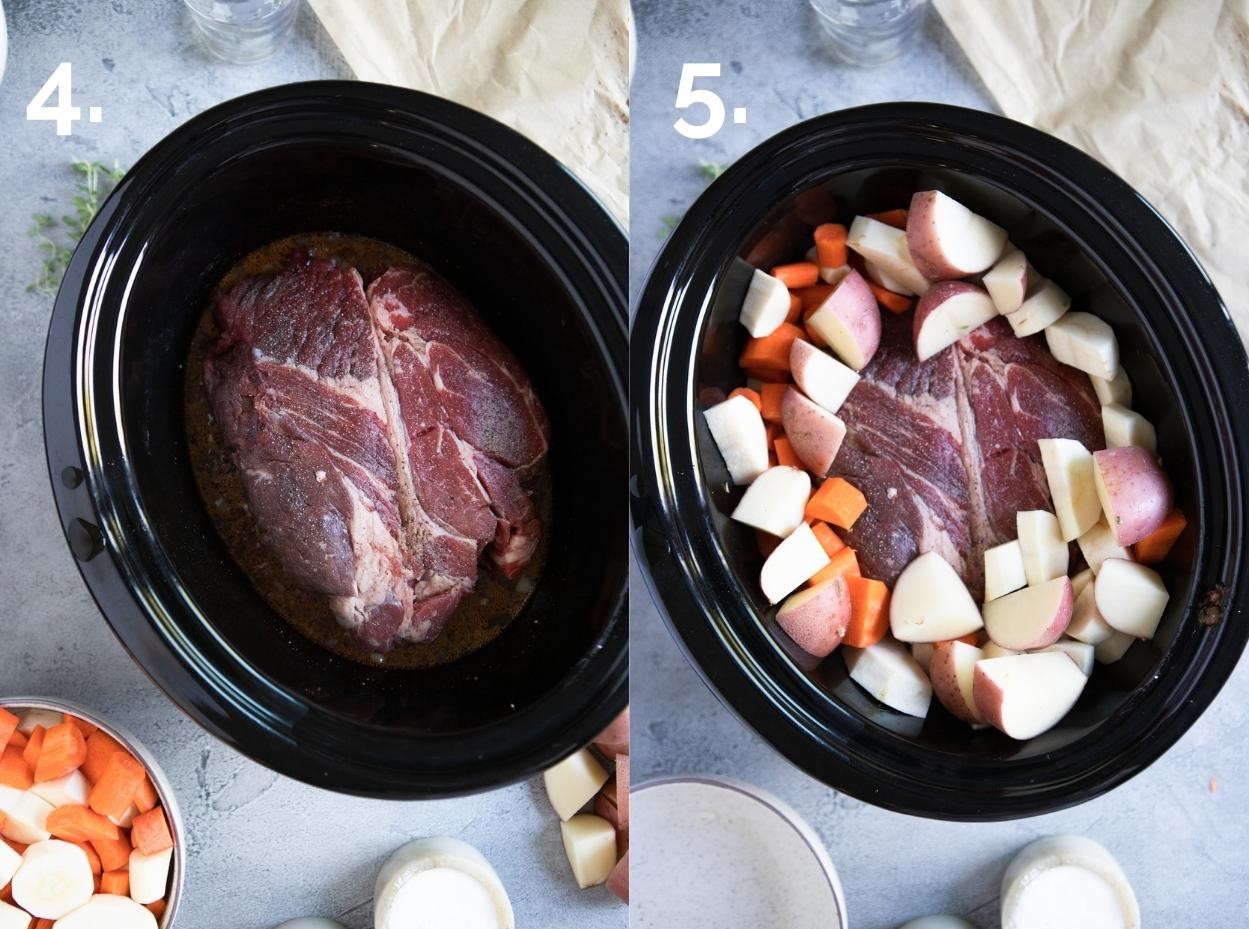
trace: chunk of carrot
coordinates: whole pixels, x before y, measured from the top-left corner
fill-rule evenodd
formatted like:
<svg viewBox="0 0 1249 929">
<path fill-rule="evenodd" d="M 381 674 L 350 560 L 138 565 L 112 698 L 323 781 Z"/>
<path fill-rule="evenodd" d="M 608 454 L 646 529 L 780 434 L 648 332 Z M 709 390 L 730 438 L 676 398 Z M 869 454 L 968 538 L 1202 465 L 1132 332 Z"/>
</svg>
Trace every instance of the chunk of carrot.
<svg viewBox="0 0 1249 929">
<path fill-rule="evenodd" d="M 765 435 L 767 447 L 770 451 L 774 449 L 775 440 L 783 434 L 779 423 L 775 422 L 765 422 Z"/>
<path fill-rule="evenodd" d="M 869 288 L 880 305 L 896 315 L 900 315 L 908 311 L 913 303 L 912 298 L 893 292 L 870 281 L 867 281 Z"/>
<path fill-rule="evenodd" d="M 23 756 L 32 773 L 36 766 L 43 747 L 46 731 L 42 725 L 36 725 L 29 735 L 27 744 L 23 751 Z"/>
<path fill-rule="evenodd" d="M 737 396 L 744 396 L 753 404 L 758 411 L 762 412 L 762 403 L 759 393 L 749 388 L 743 387 L 732 390 L 727 397 L 730 399 Z"/>
<path fill-rule="evenodd" d="M 813 533 L 830 559 L 839 552 L 846 548 L 845 544 L 829 525 L 820 521 L 816 521 L 811 526 Z"/>
<path fill-rule="evenodd" d="M 87 857 L 90 869 L 93 874 L 98 874 L 102 873 L 101 863 L 98 855 L 89 841 L 76 841 L 71 844 L 74 844 L 82 850 Z"/>
<path fill-rule="evenodd" d="M 47 817 L 46 829 L 56 837 L 72 842 L 93 842 L 98 839 L 103 840 L 114 840 L 121 836 L 120 828 L 103 815 L 86 807 L 77 805 L 64 805 L 53 810 Z"/>
<path fill-rule="evenodd" d="M 97 853 L 104 871 L 120 870 L 128 868 L 130 855 L 132 850 L 131 844 L 125 835 L 121 834 L 117 839 L 100 839 L 92 840 L 91 844 Z"/>
<path fill-rule="evenodd" d="M 87 755 L 86 742 L 80 730 L 69 720 L 47 730 L 43 747 L 34 771 L 35 782 L 43 782 L 64 777 L 82 766 Z"/>
<path fill-rule="evenodd" d="M 776 330 L 766 336 L 749 339 L 739 359 L 740 368 L 764 370 L 787 374 L 789 370 L 789 356 L 793 341 L 804 336 L 804 331 L 793 324 L 783 322 Z"/>
<path fill-rule="evenodd" d="M 1187 521 L 1183 513 L 1177 508 L 1172 511 L 1158 528 L 1135 544 L 1133 553 L 1137 561 L 1148 564 L 1160 563 L 1164 560 L 1187 525 Z"/>
<path fill-rule="evenodd" d="M 790 303 L 785 320 L 786 323 L 795 324 L 800 318 L 803 307 L 802 301 L 797 293 L 790 293 Z"/>
<path fill-rule="evenodd" d="M 20 749 L 24 748 L 28 743 L 28 737 L 20 731 L 17 731 L 13 733 L 8 741 L 8 747 L 12 748 L 15 747 Z"/>
<path fill-rule="evenodd" d="M 900 229 L 905 229 L 907 224 L 908 210 L 903 208 L 867 214 L 867 217 Z"/>
<path fill-rule="evenodd" d="M 804 515 L 806 519 L 817 519 L 844 529 L 850 529 L 867 507 L 866 499 L 860 491 L 841 477 L 832 477 L 823 482 L 808 502 Z"/>
<path fill-rule="evenodd" d="M 826 223 L 816 227 L 814 231 L 814 238 L 819 266 L 823 268 L 836 268 L 844 266 L 847 262 L 847 228 L 843 225 L 836 223 Z"/>
<path fill-rule="evenodd" d="M 852 577 L 858 577 L 861 573 L 857 560 L 857 555 L 855 551 L 847 546 L 830 556 L 830 563 L 816 573 L 808 582 L 808 586 L 814 586 L 825 581 L 832 580 L 839 576 Z"/>
<path fill-rule="evenodd" d="M 784 283 L 786 287 L 792 290 L 810 286 L 816 283 L 819 279 L 819 266 L 812 262 L 803 261 L 777 266 L 771 269 L 771 275 Z"/>
<path fill-rule="evenodd" d="M 0 753 L 0 785 L 22 790 L 30 788 L 33 783 L 33 773 L 24 758 L 22 750 L 14 746 L 10 746 Z"/>
<path fill-rule="evenodd" d="M 788 439 L 782 436 L 775 440 L 774 447 L 778 464 L 802 469 L 803 465 L 798 457 L 795 453 Z"/>
<path fill-rule="evenodd" d="M 121 896 L 129 896 L 130 888 L 128 870 L 116 870 L 102 873 L 100 881 L 99 894 L 115 894 Z"/>
<path fill-rule="evenodd" d="M 789 388 L 787 384 L 778 384 L 766 383 L 761 385 L 761 412 L 763 418 L 766 422 L 780 424 L 782 417 L 781 409 L 784 396 Z"/>
<path fill-rule="evenodd" d="M 6 748 L 11 738 L 16 731 L 19 723 L 19 718 L 14 714 L 0 707 L 0 751 Z"/>
<path fill-rule="evenodd" d="M 0 831 L 2 831 L 7 824 L 7 814 L 2 810 L 0 810 Z"/>
<path fill-rule="evenodd" d="M 131 826 L 131 841 L 134 848 L 145 854 L 152 854 L 173 847 L 174 843 L 162 809 L 158 806 L 135 817 Z"/>
<path fill-rule="evenodd" d="M 163 898 L 146 905 L 147 909 L 154 914 L 158 921 L 163 917 L 167 907 L 166 900 Z"/>
<path fill-rule="evenodd" d="M 101 815 L 118 819 L 123 816 L 133 800 L 146 775 L 144 766 L 123 749 L 112 753 L 101 777 L 92 788 L 88 801 L 90 808 Z"/>
<path fill-rule="evenodd" d="M 882 640 L 889 628 L 888 606 L 889 591 L 886 585 L 878 580 L 852 576 L 847 576 L 847 582 L 851 603 L 851 615 L 841 644 L 857 648 L 865 648 Z"/>
<path fill-rule="evenodd" d="M 65 720 L 72 723 L 79 729 L 85 741 L 89 737 L 99 728 L 95 724 L 81 718 L 66 715 Z"/>
<path fill-rule="evenodd" d="M 45 918 L 38 918 L 30 929 L 54 929 L 55 925 L 55 921 Z"/>
<path fill-rule="evenodd" d="M 114 753 L 123 750 L 119 743 L 102 730 L 98 730 L 87 737 L 87 757 L 82 767 L 83 775 L 94 784 L 103 776 L 105 768 L 109 760 Z"/>
<path fill-rule="evenodd" d="M 796 291 L 795 295 L 799 297 L 804 319 L 813 313 L 827 298 L 835 289 L 833 285 L 824 283 L 818 283 L 809 287 Z"/>
<path fill-rule="evenodd" d="M 157 805 L 159 801 L 158 795 L 150 779 L 145 777 L 143 782 L 136 794 L 133 802 L 135 806 L 141 813 L 149 811 Z"/>
</svg>

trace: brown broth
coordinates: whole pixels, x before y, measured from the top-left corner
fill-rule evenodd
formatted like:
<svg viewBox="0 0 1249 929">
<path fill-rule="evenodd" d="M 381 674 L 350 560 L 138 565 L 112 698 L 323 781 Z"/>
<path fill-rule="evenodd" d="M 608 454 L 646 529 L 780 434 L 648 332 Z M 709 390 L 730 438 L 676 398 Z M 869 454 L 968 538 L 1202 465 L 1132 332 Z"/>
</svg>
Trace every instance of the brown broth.
<svg viewBox="0 0 1249 929">
<path fill-rule="evenodd" d="M 401 643 L 382 656 L 361 645 L 351 633 L 338 625 L 324 596 L 300 590 L 289 583 L 280 564 L 263 543 L 257 525 L 251 517 L 241 476 L 215 429 L 203 377 L 204 364 L 219 334 L 210 303 L 194 332 L 184 384 L 184 415 L 191 464 L 200 493 L 214 525 L 232 556 L 267 603 L 292 627 L 315 643 L 343 657 L 375 667 L 414 669 L 445 665 L 478 650 L 498 636 L 523 608 L 545 563 L 552 507 L 549 471 L 545 467 L 530 489 L 545 531 L 529 567 L 514 581 L 507 581 L 486 564 L 481 567 L 475 588 L 461 603 L 440 636 L 430 643 Z M 240 260 L 221 280 L 217 292 L 225 291 L 246 276 L 278 271 L 296 249 L 350 264 L 360 272 L 366 284 L 392 266 L 423 266 L 419 260 L 394 246 L 368 238 L 330 233 L 320 233 L 288 237 L 260 248 Z"/>
</svg>

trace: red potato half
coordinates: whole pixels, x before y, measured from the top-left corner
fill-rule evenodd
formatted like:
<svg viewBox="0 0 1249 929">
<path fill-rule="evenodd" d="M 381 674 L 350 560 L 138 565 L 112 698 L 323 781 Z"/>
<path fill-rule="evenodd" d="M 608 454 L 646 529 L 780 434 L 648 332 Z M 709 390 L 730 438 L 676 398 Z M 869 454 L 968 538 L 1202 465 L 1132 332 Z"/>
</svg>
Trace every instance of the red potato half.
<svg viewBox="0 0 1249 929">
<path fill-rule="evenodd" d="M 872 264 L 880 274 L 882 279 L 876 282 L 889 289 L 905 295 L 923 294 L 931 283 L 915 266 L 908 247 L 906 230 L 897 228 L 866 216 L 856 216 L 848 231 L 847 246 Z M 892 287 L 883 282 L 886 275 L 896 286 Z"/>
<path fill-rule="evenodd" d="M 1005 253 L 983 277 L 982 281 L 999 313 L 1008 314 L 1018 310 L 1027 294 L 1031 278 L 1036 276 L 1023 252 L 1007 244 Z"/>
<path fill-rule="evenodd" d="M 805 653 L 817 658 L 826 657 L 840 644 L 851 616 L 851 601 L 848 585 L 844 576 L 839 576 L 793 594 L 785 600 L 776 615 L 777 624 Z"/>
<path fill-rule="evenodd" d="M 846 435 L 846 425 L 839 417 L 809 399 L 791 386 L 786 392 L 782 401 L 782 424 L 793 451 L 808 470 L 822 478 L 827 475 Z"/>
<path fill-rule="evenodd" d="M 1109 526 L 1118 544 L 1125 547 L 1135 544 L 1160 527 L 1173 508 L 1173 497 L 1170 482 L 1153 453 L 1137 445 L 1100 450 L 1094 454 L 1096 490 Z"/>
<path fill-rule="evenodd" d="M 1169 594 L 1159 574 L 1142 564 L 1118 559 L 1110 559 L 1105 562 L 1093 585 L 1097 608 L 1106 622 L 1116 631 L 1138 638 L 1150 639 L 1154 636 L 1169 599 Z"/>
<path fill-rule="evenodd" d="M 629 903 L 629 854 L 627 850 L 617 863 L 609 875 L 606 883 L 609 890 L 623 902 Z"/>
<path fill-rule="evenodd" d="M 861 371 L 870 361 L 879 347 L 882 328 L 880 310 L 875 297 L 866 281 L 858 272 L 852 270 L 842 280 L 807 321 L 807 327 L 825 341 L 836 355 L 855 371 Z"/>
<path fill-rule="evenodd" d="M 731 518 L 778 537 L 786 537 L 803 521 L 805 508 L 811 492 L 810 476 L 800 468 L 778 465 L 767 470 L 750 485 L 732 513 Z"/>
<path fill-rule="evenodd" d="M 986 722 L 1013 738 L 1023 740 L 1032 738 L 1055 726 L 1075 705 L 1085 685 L 1087 679 L 1067 655 L 1054 652 L 1036 652 L 983 660 L 976 665 L 973 690 L 976 707 Z"/>
<path fill-rule="evenodd" d="M 801 339 L 795 339 L 791 347 L 790 358 L 790 370 L 796 384 L 807 397 L 831 413 L 836 413 L 860 379 L 857 373 L 826 352 Z"/>
<path fill-rule="evenodd" d="M 1002 253 L 1007 237 L 1005 230 L 938 190 L 916 192 L 912 197 L 907 222 L 907 244 L 916 267 L 931 280 L 944 280 L 964 277 L 989 269 Z"/>
<path fill-rule="evenodd" d="M 766 560 L 761 571 L 760 582 L 763 593 L 770 603 L 777 603 L 828 564 L 830 559 L 809 525 L 801 522 L 798 527 L 776 547 Z"/>
<path fill-rule="evenodd" d="M 1004 648 L 1021 651 L 1044 648 L 1058 641 L 1062 636 L 1072 617 L 1074 599 L 1070 579 L 1064 576 L 1030 587 L 1026 587 L 985 604 L 983 610 L 985 629 L 991 640 Z"/>
<path fill-rule="evenodd" d="M 928 670 L 934 694 L 952 715 L 970 725 L 980 725 L 983 721 L 975 705 L 973 688 L 976 663 L 984 657 L 983 651 L 977 647 L 958 640 L 935 643 Z"/>
<path fill-rule="evenodd" d="M 943 281 L 933 285 L 919 300 L 913 321 L 913 340 L 918 360 L 922 362 L 934 356 L 998 314 L 996 307 L 986 291 L 979 287 L 962 281 Z"/>
<path fill-rule="evenodd" d="M 938 642 L 957 638 L 983 628 L 980 611 L 956 571 L 937 552 L 928 552 L 914 559 L 899 576 L 890 597 L 890 626 L 894 637 L 901 642 Z"/>
</svg>

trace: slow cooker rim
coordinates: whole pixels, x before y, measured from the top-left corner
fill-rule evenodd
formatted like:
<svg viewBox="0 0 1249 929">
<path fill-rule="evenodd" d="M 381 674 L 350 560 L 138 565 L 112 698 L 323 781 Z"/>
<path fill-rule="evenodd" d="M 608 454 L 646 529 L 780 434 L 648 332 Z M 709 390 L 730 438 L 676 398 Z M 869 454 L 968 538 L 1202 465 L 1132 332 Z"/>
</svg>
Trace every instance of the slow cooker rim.
<svg viewBox="0 0 1249 929">
<path fill-rule="evenodd" d="M 671 343 L 677 317 L 683 312 L 704 318 L 706 296 L 720 277 L 703 269 L 700 277 L 690 266 L 698 263 L 697 248 L 705 245 L 706 231 L 730 223 L 741 236 L 758 227 L 769 207 L 740 209 L 738 213 L 749 213 L 749 221 L 738 216 L 732 220 L 716 207 L 726 200 L 741 208 L 740 193 L 745 187 L 762 183 L 759 174 L 780 164 L 793 167 L 786 159 L 793 148 L 818 144 L 819 134 L 835 129 L 848 133 L 856 126 L 868 126 L 879 132 L 898 132 L 906 127 L 917 133 L 950 131 L 973 136 L 971 143 L 1012 148 L 1002 137 L 1009 132 L 1028 142 L 1029 159 L 1042 153 L 1048 170 L 1070 184 L 1071 162 L 1111 187 L 1126 202 L 1119 209 L 1148 213 L 1167 236 L 1155 251 L 1174 249 L 1188 260 L 1182 271 L 1188 276 L 1187 286 L 1203 292 L 1225 321 L 1229 319 L 1213 288 L 1185 246 L 1146 203 L 1128 185 L 1078 151 L 1035 130 L 992 115 L 940 105 L 903 103 L 868 106 L 815 118 L 774 136 L 738 161 L 696 202 L 657 260 L 642 295 L 634 325 L 634 333 L 657 334 L 652 355 L 633 358 L 633 384 L 646 384 L 647 392 L 635 391 L 632 407 L 636 430 L 632 468 L 640 489 L 634 493 L 635 523 L 643 528 L 634 538 L 652 586 L 668 596 L 656 598 L 676 639 L 699 672 L 726 704 L 762 734 L 786 714 L 754 692 L 725 693 L 748 675 L 738 667 L 741 657 L 728 658 L 728 650 L 741 647 L 741 641 L 725 642 L 719 630 L 700 630 L 697 623 L 682 621 L 664 600 L 706 611 L 715 594 L 708 588 L 733 581 L 723 576 L 691 578 L 685 570 L 666 562 L 690 558 L 687 547 L 670 557 L 662 534 L 684 546 L 680 516 L 690 519 L 692 507 L 672 500 L 673 470 L 688 484 L 697 482 L 685 469 L 699 470 L 685 453 L 684 435 L 673 441 L 681 449 L 678 456 L 657 433 L 677 423 L 682 414 L 675 412 L 665 419 L 662 376 L 670 373 L 669 358 L 682 353 L 680 372 L 693 376 L 692 356 L 697 352 L 697 334 L 693 345 L 674 348 Z M 961 819 L 998 818 L 1056 808 L 1086 799 L 1137 772 L 1162 752 L 1152 752 L 1146 760 L 1125 764 L 1123 772 L 1085 771 L 1084 781 L 1101 779 L 1098 784 L 1085 786 L 1084 793 L 1074 793 L 1071 783 L 1061 784 L 1062 796 L 1009 799 L 996 810 L 982 798 L 942 798 L 964 803 L 960 809 L 932 809 L 933 799 L 863 777 L 857 769 L 866 767 L 863 757 L 831 759 L 819 751 L 805 751 L 809 734 L 802 731 L 802 720 L 784 719 L 787 737 L 796 729 L 798 745 L 773 745 L 817 777 L 833 764 L 824 778 L 860 798 L 903 811 Z M 1227 657 L 1237 643 L 1229 637 L 1225 627 L 1203 637 L 1197 651 L 1205 653 L 1205 661 L 1191 661 L 1181 678 L 1183 689 L 1194 693 L 1200 687 L 1219 689 L 1235 659 Z M 1215 346 L 1226 358 L 1245 360 L 1237 338 L 1233 347 Z M 852 730 L 863 725 L 847 709 L 839 723 Z M 1226 450 L 1244 469 L 1244 442 Z M 1167 745 L 1190 725 L 1195 716 L 1168 731 Z M 793 175 L 785 180 L 791 194 L 808 185 Z M 854 168 L 836 159 L 826 175 Z M 775 685 L 774 681 L 751 678 L 750 685 L 766 688 Z M 1124 705 L 1143 702 L 1139 687 Z M 651 457 L 649 448 L 659 438 L 666 443 Z M 705 301 L 694 309 L 685 296 L 692 291 L 695 305 L 700 297 Z M 898 163 L 915 164 L 915 157 L 898 155 Z M 1173 714 L 1161 713 L 1157 724 L 1169 723 Z M 711 535 L 701 524 L 690 534 Z M 670 393 L 679 398 L 681 387 L 673 386 Z M 1213 656 L 1218 642 L 1227 644 Z M 872 163 L 885 165 L 883 156 Z M 700 486 L 690 495 L 703 494 Z M 996 176 L 989 183 L 1001 185 Z M 1199 549 L 1198 562 L 1206 556 Z M 1238 517 L 1241 507 L 1232 507 Z"/>
</svg>

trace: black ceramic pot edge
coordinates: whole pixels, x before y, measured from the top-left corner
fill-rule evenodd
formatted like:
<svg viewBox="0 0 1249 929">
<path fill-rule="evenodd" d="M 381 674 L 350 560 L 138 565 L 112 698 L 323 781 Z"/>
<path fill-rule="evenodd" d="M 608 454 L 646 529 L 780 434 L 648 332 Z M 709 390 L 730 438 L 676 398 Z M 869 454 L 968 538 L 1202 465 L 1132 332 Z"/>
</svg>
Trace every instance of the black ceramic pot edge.
<svg viewBox="0 0 1249 929">
<path fill-rule="evenodd" d="M 631 498 L 634 546 L 669 629 L 690 662 L 726 706 L 801 770 L 860 800 L 900 812 L 950 820 L 981 821 L 1019 818 L 1076 805 L 1125 782 L 1157 759 L 1184 733 L 1226 681 L 1249 639 L 1241 558 L 1249 467 L 1249 368 L 1241 341 L 1214 287 L 1185 243 L 1143 198 L 1113 173 L 1072 146 L 1022 124 L 995 115 L 938 104 L 898 103 L 860 107 L 821 116 L 785 130 L 739 159 L 693 204 L 658 256 L 637 303 L 631 336 Z M 871 723 L 831 701 L 815 699 L 812 682 L 765 640 L 751 606 L 739 600 L 713 523 L 694 439 L 694 374 L 704 314 L 734 255 L 770 208 L 827 176 L 829 165 L 811 158 L 812 142 L 864 145 L 900 131 L 931 151 L 941 143 L 965 146 L 969 158 L 1006 159 L 1011 177 L 1070 199 L 1090 216 L 1096 233 L 1084 238 L 1097 262 L 1107 253 L 1117 265 L 1108 275 L 1139 274 L 1172 306 L 1188 308 L 1165 322 L 1145 320 L 1160 368 L 1180 398 L 1184 425 L 1195 446 L 1200 524 L 1194 582 L 1180 636 L 1193 638 L 1188 666 L 1176 672 L 1170 691 L 1144 685 L 1127 701 L 1148 728 L 1115 727 L 1113 718 L 1096 729 L 1100 757 L 1077 764 L 1050 764 L 1046 757 L 1007 762 L 1009 785 L 993 783 L 994 772 L 973 766 L 952 772 L 963 785 L 933 784 L 925 770 L 887 740 L 877 740 Z M 1192 359 L 1181 371 L 1171 360 L 1175 350 Z M 841 171 L 859 166 L 852 159 L 834 165 Z"/>
<path fill-rule="evenodd" d="M 495 764 L 453 766 L 417 789 L 375 767 L 355 770 L 326 753 L 324 766 L 315 762 L 320 745 L 330 743 L 318 735 L 316 748 L 300 745 L 313 762 L 294 773 L 279 762 L 293 748 L 291 732 L 270 733 L 279 716 L 299 715 L 297 699 L 253 673 L 254 693 L 245 693 L 214 667 L 224 661 L 246 676 L 248 664 L 222 639 L 210 655 L 193 649 L 155 597 L 137 603 L 141 572 L 131 560 L 127 533 L 142 535 L 151 546 L 150 527 L 103 494 L 99 474 L 103 459 L 117 450 L 103 447 L 93 424 L 79 413 L 99 402 L 80 343 L 94 337 L 87 310 L 97 293 L 93 273 L 124 218 L 126 201 L 144 195 L 154 179 L 193 155 L 199 137 L 230 132 L 239 121 L 279 116 L 313 98 L 348 115 L 364 101 L 387 119 L 414 124 L 445 148 L 457 150 L 507 185 L 525 214 L 542 216 L 563 247 L 575 255 L 616 311 L 612 319 L 596 321 L 603 356 L 611 361 L 622 411 L 627 399 L 627 241 L 621 228 L 579 180 L 552 156 L 515 131 L 478 112 L 431 95 L 361 82 L 319 81 L 272 88 L 227 101 L 193 118 L 146 153 L 112 192 L 74 252 L 57 297 L 45 347 L 43 402 L 45 448 L 55 501 L 68 544 L 96 604 L 132 657 L 175 703 L 218 738 L 257 761 L 316 786 L 365 796 L 413 799 L 470 794 L 526 779 L 588 742 L 625 708 L 628 700 L 627 587 L 620 590 L 604 632 L 577 665 L 578 683 L 569 681 L 518 711 L 508 720 L 473 732 L 498 747 Z M 159 639 L 130 633 L 144 624 L 156 628 Z M 395 106 L 398 93 L 413 106 Z M 360 774 L 366 774 L 372 785 L 359 787 Z M 546 737 L 535 748 L 534 730 Z M 528 727 L 530 738 L 515 737 Z M 591 707 L 576 715 L 573 707 Z"/>
</svg>

